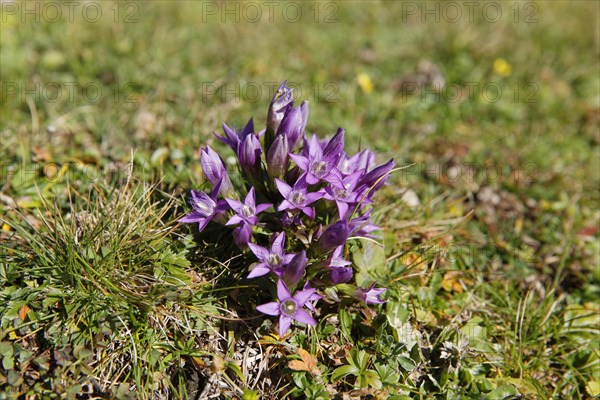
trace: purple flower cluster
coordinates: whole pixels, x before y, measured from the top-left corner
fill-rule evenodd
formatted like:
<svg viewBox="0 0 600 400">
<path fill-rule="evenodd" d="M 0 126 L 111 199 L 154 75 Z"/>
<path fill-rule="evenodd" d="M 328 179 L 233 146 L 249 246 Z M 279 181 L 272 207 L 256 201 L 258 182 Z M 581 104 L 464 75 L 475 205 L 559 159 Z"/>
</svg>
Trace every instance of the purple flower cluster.
<svg viewBox="0 0 600 400">
<path fill-rule="evenodd" d="M 241 131 L 223 124 L 224 135 L 216 137 L 229 146 L 237 157 L 242 180 L 238 188 L 234 185 L 222 160 L 217 153 L 207 146 L 201 149 L 200 162 L 207 179 L 214 185 L 210 195 L 192 189 L 190 203 L 192 211 L 179 220 L 186 223 L 198 223 L 200 232 L 212 221 L 233 228 L 232 235 L 237 246 L 257 260 L 250 267 L 248 278 L 271 277 L 276 284 L 278 301 L 257 306 L 257 310 L 268 315 L 279 316 L 279 335 L 283 336 L 294 321 L 310 325 L 317 324 L 311 313 L 316 311 L 315 305 L 322 298 L 323 289 L 352 281 L 354 272 L 351 262 L 344 258 L 347 241 L 352 238 L 371 237 L 378 228 L 370 222 L 374 193 L 383 186 L 395 164 L 393 160 L 375 167 L 375 154 L 366 149 L 350 157 L 344 150 L 344 129 L 340 128 L 330 140 L 320 141 L 314 133 L 309 139 L 305 132 L 308 119 L 308 102 L 295 107 L 292 91 L 284 82 L 278 89 L 269 106 L 266 129 L 256 134 L 252 118 Z M 345 290 L 355 298 L 368 304 L 381 304 L 381 295 L 385 289 L 370 287 Z"/>
</svg>

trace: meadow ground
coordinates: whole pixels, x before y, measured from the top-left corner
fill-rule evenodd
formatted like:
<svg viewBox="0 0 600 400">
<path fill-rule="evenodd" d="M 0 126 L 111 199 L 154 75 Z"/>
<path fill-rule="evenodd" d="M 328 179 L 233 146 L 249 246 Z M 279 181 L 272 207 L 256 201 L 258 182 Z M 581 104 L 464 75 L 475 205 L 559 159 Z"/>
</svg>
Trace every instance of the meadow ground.
<svg viewBox="0 0 600 400">
<path fill-rule="evenodd" d="M 211 398 L 393 398 L 584 399 L 600 395 L 599 236 L 600 130 L 600 5 L 596 2 L 421 2 L 370 1 L 318 2 L 75 2 L 46 2 L 1 2 L 0 100 L 0 398 Z M 227 240 L 208 240 L 175 221 L 188 210 L 184 200 L 189 189 L 204 187 L 197 149 L 205 143 L 226 152 L 212 134 L 224 121 L 240 126 L 252 115 L 258 127 L 264 124 L 271 95 L 284 78 L 296 89 L 296 97 L 311 102 L 308 130 L 326 138 L 344 126 L 349 150 L 367 147 L 407 168 L 395 173 L 377 198 L 375 219 L 383 228 L 383 247 L 363 245 L 354 266 L 389 288 L 385 305 L 323 308 L 316 329 L 297 328 L 284 341 L 270 335 L 270 322 L 253 309 L 269 299 L 239 272 L 240 256 Z"/>
</svg>

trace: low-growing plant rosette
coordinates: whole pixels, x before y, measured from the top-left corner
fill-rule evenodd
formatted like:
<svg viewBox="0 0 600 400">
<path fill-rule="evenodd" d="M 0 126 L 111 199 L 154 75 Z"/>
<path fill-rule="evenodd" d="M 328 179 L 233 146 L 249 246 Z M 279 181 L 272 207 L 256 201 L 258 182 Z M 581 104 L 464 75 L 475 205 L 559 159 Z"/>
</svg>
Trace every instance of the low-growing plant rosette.
<svg viewBox="0 0 600 400">
<path fill-rule="evenodd" d="M 344 151 L 344 129 L 340 128 L 329 140 L 319 140 L 315 134 L 309 137 L 306 133 L 309 109 L 307 101 L 295 108 L 292 90 L 283 81 L 273 98 L 268 109 L 266 129 L 256 133 L 252 118 L 241 131 L 223 124 L 224 136 L 214 135 L 230 147 L 236 155 L 241 179 L 231 180 L 222 158 L 207 145 L 200 150 L 200 161 L 204 174 L 214 187 L 209 195 L 192 189 L 190 199 L 191 212 L 178 221 L 186 223 L 197 223 L 200 232 L 211 222 L 230 227 L 232 236 L 238 247 L 257 260 L 249 266 L 247 279 L 270 279 L 276 286 L 277 300 L 260 305 L 255 308 L 264 314 L 279 317 L 279 336 L 283 338 L 293 321 L 308 325 L 315 325 L 316 303 L 324 297 L 326 289 L 343 284 L 345 295 L 368 304 L 381 304 L 385 288 L 376 288 L 374 284 L 364 289 L 352 284 L 355 272 L 350 261 L 344 258 L 348 241 L 357 238 L 375 239 L 374 232 L 380 228 L 371 222 L 374 195 L 385 183 L 395 164 L 393 160 L 379 166 L 375 166 L 375 154 L 368 149 L 351 156 Z M 339 300 L 339 296 L 328 296 L 334 300 Z"/>
</svg>

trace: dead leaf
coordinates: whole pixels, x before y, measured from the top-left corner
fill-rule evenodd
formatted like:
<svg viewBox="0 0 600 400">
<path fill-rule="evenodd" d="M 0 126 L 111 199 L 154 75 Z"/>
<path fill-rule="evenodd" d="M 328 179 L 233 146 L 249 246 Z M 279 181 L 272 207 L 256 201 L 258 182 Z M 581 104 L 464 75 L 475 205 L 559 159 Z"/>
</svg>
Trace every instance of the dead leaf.
<svg viewBox="0 0 600 400">
<path fill-rule="evenodd" d="M 464 287 L 474 284 L 472 280 L 468 278 L 460 277 L 463 273 L 460 271 L 448 271 L 444 276 L 441 285 L 444 290 L 448 292 L 452 292 L 453 291 L 457 293 L 464 293 Z"/>
<path fill-rule="evenodd" d="M 19 311 L 19 315 L 20 319 L 24 321 L 27 315 L 27 314 L 30 310 L 30 308 L 26 305 L 23 305 Z"/>
<path fill-rule="evenodd" d="M 298 349 L 297 353 L 301 358 L 303 360 L 291 360 L 288 365 L 292 370 L 299 371 L 306 371 L 312 374 L 317 376 L 321 375 L 321 371 L 317 368 L 317 359 L 307 351 L 303 349 Z"/>
</svg>

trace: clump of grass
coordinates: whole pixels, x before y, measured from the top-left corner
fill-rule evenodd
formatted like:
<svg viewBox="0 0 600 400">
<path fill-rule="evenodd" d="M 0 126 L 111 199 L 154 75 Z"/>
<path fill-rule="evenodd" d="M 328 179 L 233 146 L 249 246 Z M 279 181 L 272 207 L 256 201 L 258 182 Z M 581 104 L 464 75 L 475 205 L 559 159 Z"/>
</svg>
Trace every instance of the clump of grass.
<svg viewBox="0 0 600 400">
<path fill-rule="evenodd" d="M 175 233 L 176 225 L 169 222 L 176 200 L 151 185 L 128 181 L 119 186 L 96 183 L 85 194 L 71 188 L 64 209 L 59 200 L 31 212 L 13 209 L 0 219 L 11 229 L 8 240 L 1 242 L 0 277 L 2 364 L 0 381 L 10 386 L 15 394 L 35 394 L 45 396 L 86 393 L 103 396 L 131 396 L 137 398 L 165 398 L 171 392 L 185 396 L 188 385 L 184 366 L 193 362 L 191 358 L 205 356 L 209 334 L 216 335 L 210 323 L 219 313 L 215 302 L 219 295 L 211 291 L 211 285 L 193 267 L 186 257 L 192 238 Z"/>
</svg>

